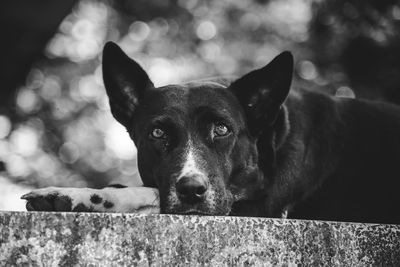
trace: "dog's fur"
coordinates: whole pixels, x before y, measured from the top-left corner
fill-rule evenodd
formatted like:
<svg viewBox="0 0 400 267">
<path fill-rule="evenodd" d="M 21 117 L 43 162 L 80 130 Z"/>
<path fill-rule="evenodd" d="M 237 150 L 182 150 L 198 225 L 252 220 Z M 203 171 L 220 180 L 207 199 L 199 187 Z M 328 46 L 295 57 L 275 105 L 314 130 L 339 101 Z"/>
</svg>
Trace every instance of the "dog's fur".
<svg viewBox="0 0 400 267">
<path fill-rule="evenodd" d="M 126 127 L 138 149 L 138 166 L 145 187 L 158 188 L 161 213 L 168 213 L 280 217 L 284 214 L 291 218 L 388 223 L 400 223 L 400 113 L 400 108 L 393 105 L 360 100 L 339 98 L 305 90 L 290 90 L 293 67 L 293 58 L 289 52 L 282 53 L 266 66 L 251 72 L 239 79 L 232 82 L 221 80 L 194 82 L 155 88 L 145 71 L 134 61 L 127 57 L 117 45 L 108 42 L 105 47 L 103 57 L 103 74 L 112 112 L 115 118 Z M 28 198 L 28 210 L 54 210 L 54 196 L 69 195 L 53 191 L 33 192 Z M 49 199 L 52 195 L 51 207 L 44 208 L 37 200 Z M 134 189 L 125 188 L 125 196 L 135 195 Z M 121 208 L 115 207 L 115 211 L 133 211 L 138 209 Z M 114 189 L 112 197 L 117 198 L 118 191 Z M 101 194 L 111 189 L 104 189 Z"/>
</svg>

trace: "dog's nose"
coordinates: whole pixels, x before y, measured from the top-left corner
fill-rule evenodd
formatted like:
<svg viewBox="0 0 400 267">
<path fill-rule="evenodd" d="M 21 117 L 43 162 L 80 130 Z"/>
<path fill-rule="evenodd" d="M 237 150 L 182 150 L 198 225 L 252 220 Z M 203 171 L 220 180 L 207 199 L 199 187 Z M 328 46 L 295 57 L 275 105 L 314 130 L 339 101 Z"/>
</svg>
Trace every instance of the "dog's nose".
<svg viewBox="0 0 400 267">
<path fill-rule="evenodd" d="M 197 203 L 201 201 L 205 198 L 205 194 L 207 190 L 207 185 L 205 181 L 199 176 L 189 177 L 184 177 L 180 178 L 176 185 L 177 194 L 179 199 L 184 202 L 191 204 L 193 204 Z"/>
</svg>

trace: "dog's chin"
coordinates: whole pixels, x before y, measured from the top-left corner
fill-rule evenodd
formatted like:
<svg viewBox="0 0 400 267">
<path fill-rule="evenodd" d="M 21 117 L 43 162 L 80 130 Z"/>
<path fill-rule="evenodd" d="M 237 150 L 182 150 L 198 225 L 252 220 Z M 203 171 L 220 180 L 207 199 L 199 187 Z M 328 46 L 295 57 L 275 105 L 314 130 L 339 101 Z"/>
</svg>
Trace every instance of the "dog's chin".
<svg viewBox="0 0 400 267">
<path fill-rule="evenodd" d="M 209 216 L 226 216 L 230 213 L 226 212 L 227 213 L 216 212 L 209 212 L 194 210 L 188 210 L 186 211 L 182 211 L 172 212 L 169 214 L 186 215 L 192 215 Z"/>
<path fill-rule="evenodd" d="M 209 190 L 206 200 L 191 204 L 182 201 L 176 196 L 175 190 L 172 190 L 163 194 L 165 192 L 160 192 L 160 203 L 161 213 L 170 214 L 193 215 L 197 215 L 220 216 L 229 215 L 232 207 L 233 201 L 234 200 L 232 194 L 231 194 L 225 190 Z"/>
<path fill-rule="evenodd" d="M 222 207 L 215 209 L 208 209 L 190 208 L 182 206 L 173 206 L 175 207 L 168 208 L 163 212 L 162 210 L 162 213 L 170 214 L 187 215 L 193 215 L 214 216 L 225 216 L 229 214 L 230 212 L 230 208 L 226 207 Z"/>
<path fill-rule="evenodd" d="M 200 215 L 211 216 L 216 215 L 209 212 L 200 211 L 196 210 L 188 210 L 186 211 L 181 211 L 175 214 L 186 215 Z"/>
</svg>

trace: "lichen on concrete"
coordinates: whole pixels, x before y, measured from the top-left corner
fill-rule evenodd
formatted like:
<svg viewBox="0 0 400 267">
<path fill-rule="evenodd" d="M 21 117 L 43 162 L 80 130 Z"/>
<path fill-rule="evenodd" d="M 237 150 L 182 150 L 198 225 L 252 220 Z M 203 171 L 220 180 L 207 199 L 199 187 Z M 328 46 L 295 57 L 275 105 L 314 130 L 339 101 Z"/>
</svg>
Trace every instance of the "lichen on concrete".
<svg viewBox="0 0 400 267">
<path fill-rule="evenodd" d="M 400 226 L 392 225 L 363 224 L 255 218 L 161 215 L 114 214 L 96 213 L 51 213 L 29 212 L 0 212 L 0 265 L 59 266 L 89 265 L 98 266 L 115 266 L 122 265 L 157 266 L 161 265 L 182 266 L 208 265 L 212 266 L 251 265 L 259 266 L 272 265 L 323 265 L 356 266 L 374 265 L 385 266 L 400 266 Z"/>
</svg>

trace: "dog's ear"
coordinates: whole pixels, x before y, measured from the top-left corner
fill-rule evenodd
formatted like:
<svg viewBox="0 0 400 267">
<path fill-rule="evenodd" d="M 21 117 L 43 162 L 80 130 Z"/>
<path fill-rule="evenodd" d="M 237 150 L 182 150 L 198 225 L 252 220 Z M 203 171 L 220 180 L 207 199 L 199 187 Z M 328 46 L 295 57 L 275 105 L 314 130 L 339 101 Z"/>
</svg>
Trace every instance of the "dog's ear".
<svg viewBox="0 0 400 267">
<path fill-rule="evenodd" d="M 253 134 L 257 135 L 259 132 L 266 124 L 273 125 L 278 115 L 279 111 L 289 92 L 292 78 L 293 68 L 293 57 L 291 53 L 286 51 L 276 57 L 267 65 L 260 69 L 252 71 L 234 82 L 230 86 L 230 88 L 240 101 L 246 113 L 250 129 Z"/>
<path fill-rule="evenodd" d="M 104 83 L 109 100 L 112 114 L 117 120 L 126 127 L 129 127 L 129 122 L 146 89 L 154 88 L 154 86 L 147 74 L 140 66 L 140 65 L 126 55 L 118 45 L 112 42 L 108 42 L 104 47 L 102 65 Z"/>
</svg>

